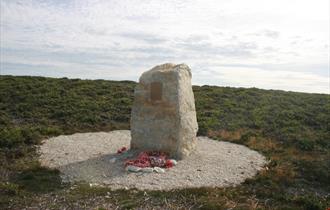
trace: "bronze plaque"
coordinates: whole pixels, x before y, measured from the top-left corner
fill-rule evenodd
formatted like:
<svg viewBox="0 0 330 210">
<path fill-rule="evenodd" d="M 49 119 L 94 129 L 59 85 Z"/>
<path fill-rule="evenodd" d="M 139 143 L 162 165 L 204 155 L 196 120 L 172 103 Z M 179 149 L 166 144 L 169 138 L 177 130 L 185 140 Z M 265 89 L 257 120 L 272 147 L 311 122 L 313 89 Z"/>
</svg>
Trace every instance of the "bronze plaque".
<svg viewBox="0 0 330 210">
<path fill-rule="evenodd" d="M 150 97 L 152 101 L 154 101 L 161 100 L 162 98 L 162 83 L 158 82 L 152 82 L 150 86 Z"/>
</svg>

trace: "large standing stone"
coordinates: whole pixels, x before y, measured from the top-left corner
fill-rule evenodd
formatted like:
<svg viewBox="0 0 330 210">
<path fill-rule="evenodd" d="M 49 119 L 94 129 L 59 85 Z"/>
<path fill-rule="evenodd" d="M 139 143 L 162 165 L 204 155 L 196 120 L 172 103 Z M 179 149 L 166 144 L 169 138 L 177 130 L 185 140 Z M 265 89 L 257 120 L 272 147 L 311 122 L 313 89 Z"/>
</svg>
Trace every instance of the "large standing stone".
<svg viewBox="0 0 330 210">
<path fill-rule="evenodd" d="M 177 65 L 173 64 L 164 64 L 155 67 L 148 71 L 143 73 L 135 89 L 134 96 L 134 102 L 131 115 L 131 133 L 132 137 L 131 144 L 131 149 L 144 150 L 154 150 L 167 152 L 173 157 L 181 159 L 187 156 L 195 150 L 196 140 L 196 135 L 198 128 L 196 116 L 194 97 L 191 84 L 191 72 L 188 66 L 184 64 Z"/>
</svg>

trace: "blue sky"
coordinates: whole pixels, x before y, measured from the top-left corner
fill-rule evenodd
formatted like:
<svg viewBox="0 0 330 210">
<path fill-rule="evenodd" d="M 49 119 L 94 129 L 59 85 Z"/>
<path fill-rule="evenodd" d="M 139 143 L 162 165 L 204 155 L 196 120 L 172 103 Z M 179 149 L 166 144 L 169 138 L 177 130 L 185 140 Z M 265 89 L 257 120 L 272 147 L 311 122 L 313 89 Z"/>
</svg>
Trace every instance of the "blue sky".
<svg viewBox="0 0 330 210">
<path fill-rule="evenodd" d="M 193 84 L 201 85 L 205 84 L 238 87 L 256 87 L 266 89 L 278 89 L 304 92 L 329 93 L 329 0 L 248 0 L 116 0 L 21 0 L 1 0 L 0 73 L 4 75 L 37 75 L 55 77 L 121 80 L 138 80 L 140 74 L 158 64 L 169 62 L 176 63 L 186 63 L 191 67 L 193 75 Z"/>
</svg>

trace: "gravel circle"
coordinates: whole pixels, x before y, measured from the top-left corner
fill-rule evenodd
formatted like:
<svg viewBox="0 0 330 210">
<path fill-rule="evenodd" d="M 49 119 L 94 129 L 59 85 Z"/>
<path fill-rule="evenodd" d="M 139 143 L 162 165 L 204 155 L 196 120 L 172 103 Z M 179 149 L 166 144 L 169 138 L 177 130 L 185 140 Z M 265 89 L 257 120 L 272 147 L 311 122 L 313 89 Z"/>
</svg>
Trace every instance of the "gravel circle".
<svg viewBox="0 0 330 210">
<path fill-rule="evenodd" d="M 267 162 L 264 156 L 255 151 L 243 146 L 227 142 L 217 141 L 204 137 L 198 137 L 197 146 L 197 151 L 184 160 L 178 161 L 178 164 L 172 168 L 166 169 L 166 173 L 141 173 L 143 172 L 134 173 L 125 171 L 124 164 L 125 159 L 130 159 L 135 157 L 136 153 L 130 150 L 123 154 L 117 154 L 117 150 L 124 146 L 129 147 L 131 138 L 129 130 L 119 130 L 108 132 L 80 133 L 69 135 L 63 135 L 45 140 L 39 149 L 40 155 L 40 161 L 43 166 L 60 169 L 62 180 L 66 182 L 85 181 L 89 183 L 108 186 L 113 189 L 127 189 L 136 188 L 142 190 L 168 190 L 182 188 L 211 187 L 223 187 L 237 185 L 243 182 L 245 179 L 253 177 Z"/>
</svg>

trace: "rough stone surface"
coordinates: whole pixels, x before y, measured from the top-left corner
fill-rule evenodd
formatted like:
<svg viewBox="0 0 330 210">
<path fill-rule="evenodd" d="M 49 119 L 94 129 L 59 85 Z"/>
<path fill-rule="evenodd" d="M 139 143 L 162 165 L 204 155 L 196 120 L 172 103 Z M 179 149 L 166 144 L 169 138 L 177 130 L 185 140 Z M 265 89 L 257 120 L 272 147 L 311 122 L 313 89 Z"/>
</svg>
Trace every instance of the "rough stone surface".
<svg viewBox="0 0 330 210">
<path fill-rule="evenodd" d="M 127 189 L 136 188 L 142 190 L 168 190 L 182 188 L 209 187 L 223 187 L 236 185 L 242 183 L 245 179 L 253 177 L 266 163 L 266 159 L 259 153 L 244 146 L 231 143 L 212 140 L 206 137 L 198 137 L 196 142 L 197 150 L 185 159 L 178 161 L 176 166 L 165 170 L 165 173 L 152 173 L 138 172 L 134 173 L 126 171 L 124 165 L 124 161 L 135 157 L 136 153 L 130 150 L 122 154 L 117 154 L 117 150 L 122 147 L 130 145 L 130 131 L 124 130 L 119 131 L 91 133 L 82 133 L 66 136 L 59 136 L 45 140 L 39 151 L 42 165 L 54 168 L 58 168 L 61 172 L 62 179 L 66 182 L 85 181 L 94 185 L 98 184 L 108 186 L 113 189 Z"/>
<path fill-rule="evenodd" d="M 131 116 L 131 127 L 132 135 L 131 148 L 142 151 L 145 150 L 155 150 L 169 153 L 173 157 L 180 159 L 186 157 L 196 149 L 196 135 L 198 128 L 196 116 L 194 97 L 191 84 L 191 72 L 188 66 L 184 64 L 174 65 L 176 64 L 164 64 L 155 67 L 147 72 L 143 73 L 135 90 L 134 99 Z"/>
</svg>

